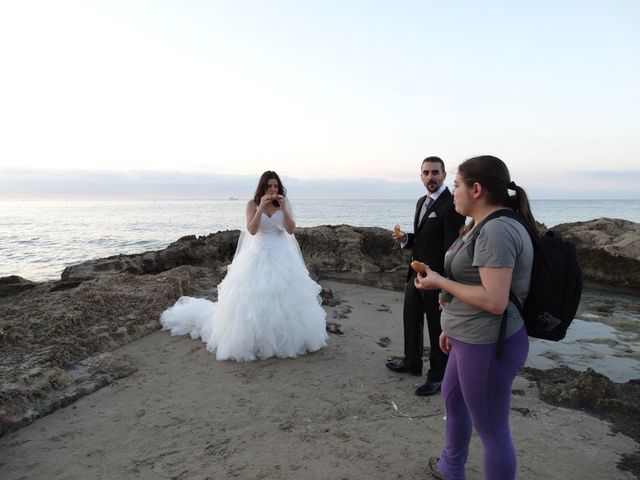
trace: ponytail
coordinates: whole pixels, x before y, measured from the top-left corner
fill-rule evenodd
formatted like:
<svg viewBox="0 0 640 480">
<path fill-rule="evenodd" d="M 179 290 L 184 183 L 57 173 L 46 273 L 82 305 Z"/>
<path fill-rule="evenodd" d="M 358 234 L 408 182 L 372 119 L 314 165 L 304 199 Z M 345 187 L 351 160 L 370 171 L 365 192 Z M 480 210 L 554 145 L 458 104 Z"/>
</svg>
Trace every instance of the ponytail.
<svg viewBox="0 0 640 480">
<path fill-rule="evenodd" d="M 532 213 L 528 197 L 524 189 L 513 182 L 509 182 L 514 185 L 511 189 L 515 191 L 515 195 L 507 195 L 507 206 L 514 210 L 522 216 L 530 230 L 535 234 L 538 235 L 539 233 L 537 225 Z"/>
</svg>

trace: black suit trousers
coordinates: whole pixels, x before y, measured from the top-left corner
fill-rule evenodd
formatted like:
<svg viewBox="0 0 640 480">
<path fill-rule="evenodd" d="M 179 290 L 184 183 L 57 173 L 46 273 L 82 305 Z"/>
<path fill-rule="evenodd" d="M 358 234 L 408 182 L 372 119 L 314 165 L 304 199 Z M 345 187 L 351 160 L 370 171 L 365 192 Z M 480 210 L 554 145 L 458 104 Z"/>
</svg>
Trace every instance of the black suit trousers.
<svg viewBox="0 0 640 480">
<path fill-rule="evenodd" d="M 413 365 L 422 364 L 422 359 L 424 347 L 424 317 L 426 313 L 430 345 L 429 368 L 427 375 L 427 381 L 442 381 L 448 357 L 439 349 L 439 338 L 441 331 L 440 319 L 441 313 L 439 306 L 437 291 L 424 291 L 416 289 L 413 280 L 416 275 L 411 275 L 405 289 L 403 315 L 404 337 L 404 353 L 406 361 Z"/>
</svg>

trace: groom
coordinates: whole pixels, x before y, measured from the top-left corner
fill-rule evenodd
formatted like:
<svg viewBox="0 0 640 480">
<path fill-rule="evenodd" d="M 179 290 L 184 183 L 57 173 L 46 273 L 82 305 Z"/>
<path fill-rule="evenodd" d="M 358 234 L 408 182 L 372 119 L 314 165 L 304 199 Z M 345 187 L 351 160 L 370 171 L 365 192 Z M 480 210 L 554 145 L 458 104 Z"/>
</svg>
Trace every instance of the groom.
<svg viewBox="0 0 640 480">
<path fill-rule="evenodd" d="M 418 260 L 426 264 L 433 270 L 441 274 L 444 272 L 444 253 L 458 236 L 458 232 L 465 222 L 465 217 L 457 213 L 454 208 L 452 195 L 444 183 L 446 173 L 443 160 L 435 155 L 423 160 L 421 167 L 421 179 L 428 193 L 418 200 L 414 220 L 414 233 L 406 233 L 393 234 L 393 240 L 401 244 L 401 248 L 412 248 L 412 260 Z M 440 389 L 448 357 L 439 349 L 439 338 L 441 331 L 440 320 L 439 291 L 433 290 L 423 292 L 416 289 L 414 285 L 415 272 L 409 267 L 405 292 L 403 314 L 404 340 L 404 359 L 389 360 L 385 365 L 393 371 L 421 376 L 422 372 L 422 360 L 424 344 L 424 317 L 426 313 L 430 345 L 429 368 L 425 384 L 419 387 L 415 393 L 420 396 L 428 396 L 437 393 Z"/>
</svg>

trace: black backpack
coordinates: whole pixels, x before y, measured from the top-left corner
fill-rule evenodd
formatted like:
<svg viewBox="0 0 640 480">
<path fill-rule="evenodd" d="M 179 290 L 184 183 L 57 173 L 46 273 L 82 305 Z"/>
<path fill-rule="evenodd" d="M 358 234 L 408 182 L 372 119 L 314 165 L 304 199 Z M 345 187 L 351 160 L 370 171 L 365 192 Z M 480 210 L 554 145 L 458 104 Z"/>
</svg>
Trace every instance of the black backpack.
<svg viewBox="0 0 640 480">
<path fill-rule="evenodd" d="M 517 307 L 523 318 L 529 336 L 542 339 L 556 341 L 563 339 L 569 326 L 575 317 L 581 297 L 583 282 L 582 272 L 576 258 L 575 245 L 562 239 L 560 232 L 550 230 L 542 236 L 532 232 L 522 217 L 511 209 L 502 209 L 492 213 L 483 220 L 475 230 L 472 239 L 472 248 L 475 248 L 475 242 L 482 228 L 489 220 L 500 217 L 507 217 L 516 219 L 523 225 L 529 234 L 533 245 L 534 255 L 532 274 L 529 294 L 522 306 L 511 290 L 509 297 L 511 302 Z M 500 327 L 495 358 L 501 359 L 508 315 L 505 309 Z"/>
</svg>

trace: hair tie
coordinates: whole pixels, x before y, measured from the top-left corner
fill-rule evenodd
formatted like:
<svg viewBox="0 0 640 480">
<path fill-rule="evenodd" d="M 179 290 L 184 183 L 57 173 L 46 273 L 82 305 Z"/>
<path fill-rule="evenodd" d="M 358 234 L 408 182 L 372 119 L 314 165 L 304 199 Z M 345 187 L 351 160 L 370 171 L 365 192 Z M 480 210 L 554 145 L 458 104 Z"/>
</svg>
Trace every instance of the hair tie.
<svg viewBox="0 0 640 480">
<path fill-rule="evenodd" d="M 516 186 L 515 182 L 511 181 L 507 184 L 507 189 L 510 190 L 514 191 L 516 190 Z"/>
</svg>

